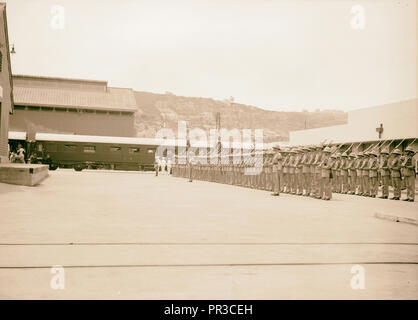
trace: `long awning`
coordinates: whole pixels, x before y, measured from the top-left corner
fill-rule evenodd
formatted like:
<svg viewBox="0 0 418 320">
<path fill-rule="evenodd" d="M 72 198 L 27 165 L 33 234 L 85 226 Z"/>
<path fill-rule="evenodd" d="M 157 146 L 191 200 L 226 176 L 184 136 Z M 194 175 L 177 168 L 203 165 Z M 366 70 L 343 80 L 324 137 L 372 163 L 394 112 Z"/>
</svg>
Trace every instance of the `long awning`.
<svg viewBox="0 0 418 320">
<path fill-rule="evenodd" d="M 27 134 L 26 132 L 10 131 L 8 133 L 8 139 L 11 140 L 26 140 L 27 138 Z"/>
</svg>

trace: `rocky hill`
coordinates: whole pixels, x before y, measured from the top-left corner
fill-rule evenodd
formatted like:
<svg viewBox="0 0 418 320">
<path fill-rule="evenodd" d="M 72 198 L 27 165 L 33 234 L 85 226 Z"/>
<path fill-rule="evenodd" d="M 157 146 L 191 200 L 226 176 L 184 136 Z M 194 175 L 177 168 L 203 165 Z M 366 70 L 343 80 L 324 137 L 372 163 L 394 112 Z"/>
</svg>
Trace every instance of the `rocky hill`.
<svg viewBox="0 0 418 320">
<path fill-rule="evenodd" d="M 264 142 L 283 141 L 288 140 L 289 131 L 343 124 L 347 123 L 347 113 L 341 111 L 329 110 L 310 112 L 282 112 L 265 110 L 260 108 L 227 101 L 219 101 L 208 98 L 187 97 L 179 96 L 170 93 L 160 94 L 145 92 L 135 92 L 138 109 L 135 122 L 138 137 L 154 137 L 156 132 L 164 126 L 177 132 L 177 125 L 179 120 L 187 121 L 188 129 L 199 128 L 207 131 L 216 127 L 216 113 L 221 112 L 221 127 L 229 129 L 235 128 L 242 129 L 264 129 Z"/>
</svg>

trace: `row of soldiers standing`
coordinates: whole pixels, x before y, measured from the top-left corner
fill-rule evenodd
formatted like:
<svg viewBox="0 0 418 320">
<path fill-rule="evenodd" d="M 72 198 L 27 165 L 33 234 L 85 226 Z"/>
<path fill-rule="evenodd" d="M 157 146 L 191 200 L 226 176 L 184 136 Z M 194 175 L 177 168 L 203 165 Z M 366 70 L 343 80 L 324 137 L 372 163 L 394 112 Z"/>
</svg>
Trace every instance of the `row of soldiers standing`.
<svg viewBox="0 0 418 320">
<path fill-rule="evenodd" d="M 172 172 L 174 176 L 207 181 L 222 183 L 257 189 L 271 191 L 273 196 L 278 196 L 282 192 L 296 195 L 313 197 L 318 199 L 331 200 L 333 192 L 371 197 L 377 197 L 379 183 L 382 187 L 382 194 L 379 198 L 388 199 L 389 193 L 389 185 L 393 186 L 393 200 L 399 200 L 401 196 L 401 181 L 404 180 L 407 191 L 407 197 L 404 201 L 414 201 L 415 195 L 415 175 L 416 171 L 413 157 L 415 153 L 409 146 L 405 150 L 405 154 L 402 158 L 400 150 L 396 148 L 391 152 L 387 149 L 363 152 L 340 153 L 338 148 L 333 149 L 328 146 L 305 146 L 303 147 L 283 149 L 276 147 L 271 150 L 264 151 L 262 157 L 258 157 L 253 154 L 242 155 L 239 161 L 233 161 L 230 157 L 221 159 L 218 164 L 212 164 L 206 159 L 195 157 L 191 157 L 182 163 L 179 158 L 175 159 Z M 261 168 L 258 172 L 253 168 Z"/>
</svg>

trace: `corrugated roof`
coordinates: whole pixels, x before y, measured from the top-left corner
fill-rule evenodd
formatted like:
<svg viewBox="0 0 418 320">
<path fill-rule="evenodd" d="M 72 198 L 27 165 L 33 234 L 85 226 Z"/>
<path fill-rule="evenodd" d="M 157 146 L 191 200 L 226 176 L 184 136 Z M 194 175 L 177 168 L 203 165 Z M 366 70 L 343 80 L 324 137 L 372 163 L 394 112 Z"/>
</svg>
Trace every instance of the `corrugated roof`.
<svg viewBox="0 0 418 320">
<path fill-rule="evenodd" d="M 88 91 L 66 90 L 54 88 L 26 87 L 14 86 L 14 103 L 18 105 L 59 107 L 66 108 L 91 109 L 99 110 L 135 112 L 137 110 L 135 98 L 132 89 L 118 88 L 114 88 L 108 87 L 106 92 Z"/>
</svg>

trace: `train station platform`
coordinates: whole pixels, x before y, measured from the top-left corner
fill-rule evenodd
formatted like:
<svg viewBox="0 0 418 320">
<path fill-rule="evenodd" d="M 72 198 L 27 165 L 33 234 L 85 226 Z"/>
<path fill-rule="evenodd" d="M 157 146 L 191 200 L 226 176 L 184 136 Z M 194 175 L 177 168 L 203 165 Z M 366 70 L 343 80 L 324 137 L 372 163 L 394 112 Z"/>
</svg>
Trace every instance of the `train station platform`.
<svg viewBox="0 0 418 320">
<path fill-rule="evenodd" d="M 48 165 L 36 164 L 10 163 L 0 163 L 0 182 L 5 183 L 19 185 L 30 186 L 34 186 L 40 183 L 49 176 L 49 170 Z"/>
</svg>

